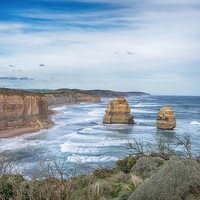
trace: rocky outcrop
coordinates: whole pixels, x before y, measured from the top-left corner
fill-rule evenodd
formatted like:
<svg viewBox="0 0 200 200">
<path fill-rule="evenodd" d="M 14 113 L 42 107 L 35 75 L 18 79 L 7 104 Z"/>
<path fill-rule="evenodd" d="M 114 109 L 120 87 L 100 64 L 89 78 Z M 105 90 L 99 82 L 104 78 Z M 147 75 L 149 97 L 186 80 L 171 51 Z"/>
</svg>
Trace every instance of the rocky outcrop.
<svg viewBox="0 0 200 200">
<path fill-rule="evenodd" d="M 172 156 L 169 161 L 165 163 L 163 167 L 155 174 L 148 179 L 135 191 L 132 194 L 129 198 L 129 200 L 180 200 L 184 199 L 187 200 L 196 199 L 200 199 L 200 164 L 194 160 L 187 159 L 178 157 L 176 156 Z"/>
<path fill-rule="evenodd" d="M 16 90 L 8 89 L 0 89 L 0 130 L 3 130 L 12 128 L 29 127 L 33 127 L 44 128 L 49 122 L 47 114 L 48 114 L 47 98 L 43 95 L 39 95 L 34 93 Z"/>
<path fill-rule="evenodd" d="M 167 106 L 164 107 L 159 111 L 157 121 L 157 128 L 160 129 L 167 130 L 171 130 L 175 128 L 176 126 L 176 120 L 174 112 L 172 108 Z"/>
<path fill-rule="evenodd" d="M 45 93 L 45 95 L 47 98 L 48 105 L 51 106 L 67 104 L 73 104 L 83 102 L 100 102 L 100 97 L 96 95 L 94 95 L 88 94 L 79 90 L 78 91 L 76 90 L 64 89 L 62 90 L 58 90 L 54 92 Z"/>
<path fill-rule="evenodd" d="M 113 124 L 117 123 L 122 124 L 134 124 L 133 117 L 130 113 L 130 108 L 127 101 L 124 97 L 119 97 L 115 100 L 112 100 L 108 105 L 106 111 L 105 111 L 106 113 L 103 119 L 103 123 L 109 124 Z"/>
</svg>

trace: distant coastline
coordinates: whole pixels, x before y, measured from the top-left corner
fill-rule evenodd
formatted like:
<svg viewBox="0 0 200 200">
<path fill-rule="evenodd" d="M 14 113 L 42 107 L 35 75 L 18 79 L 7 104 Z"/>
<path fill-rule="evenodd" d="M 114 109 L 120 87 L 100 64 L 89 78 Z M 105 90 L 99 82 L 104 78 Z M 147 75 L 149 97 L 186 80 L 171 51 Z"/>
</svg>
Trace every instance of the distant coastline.
<svg viewBox="0 0 200 200">
<path fill-rule="evenodd" d="M 93 103 L 96 102 L 100 102 L 102 97 L 113 98 L 111 97 L 126 96 L 136 96 L 151 95 L 143 92 L 123 92 L 107 90 L 91 90 L 69 89 L 47 90 L 20 90 L 14 89 L 0 88 L 0 102 L 2 106 L 0 108 L 0 112 L 1 116 L 0 121 L 0 138 L 12 137 L 27 133 L 31 133 L 39 131 L 39 130 L 49 128 L 53 126 L 53 123 L 51 119 L 51 115 L 54 114 L 53 110 L 50 108 L 65 105 L 77 104 L 83 102 Z"/>
</svg>

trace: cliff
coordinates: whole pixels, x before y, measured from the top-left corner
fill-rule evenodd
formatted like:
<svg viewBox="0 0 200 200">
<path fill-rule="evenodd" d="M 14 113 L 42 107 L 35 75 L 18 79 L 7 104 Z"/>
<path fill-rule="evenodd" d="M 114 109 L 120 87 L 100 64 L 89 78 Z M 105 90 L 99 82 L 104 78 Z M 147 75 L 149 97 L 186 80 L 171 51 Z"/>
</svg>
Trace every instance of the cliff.
<svg viewBox="0 0 200 200">
<path fill-rule="evenodd" d="M 30 127 L 39 128 L 43 128 L 47 127 L 50 121 L 49 120 L 47 115 L 48 113 L 47 97 L 43 95 L 34 93 L 17 90 L 0 88 L 0 131 L 13 128 Z"/>
<path fill-rule="evenodd" d="M 137 96 L 150 95 L 149 93 L 141 92 L 126 92 L 116 91 L 106 90 L 102 90 L 96 89 L 98 90 L 82 90 L 82 92 L 85 92 L 92 95 L 96 95 L 101 97 L 105 97 L 109 98 L 114 97 L 125 96 L 123 97 L 133 96 Z"/>
<path fill-rule="evenodd" d="M 100 100 L 99 96 L 89 94 L 84 92 L 73 90 L 64 89 L 56 90 L 52 90 L 43 92 L 39 91 L 26 91 L 10 89 L 0 88 L 0 131 L 10 130 L 16 128 L 34 128 L 38 129 L 47 128 L 53 123 L 48 118 L 49 111 L 47 106 L 51 106 L 67 104 L 85 102 L 99 102 Z"/>
<path fill-rule="evenodd" d="M 61 89 L 60 89 L 58 90 L 51 91 L 51 90 L 47 92 L 43 92 L 43 93 L 47 98 L 47 100 L 48 106 L 52 106 L 66 104 L 73 104 L 83 102 L 100 102 L 100 97 L 96 95 L 93 95 L 86 92 L 84 92 L 80 90 Z"/>
</svg>

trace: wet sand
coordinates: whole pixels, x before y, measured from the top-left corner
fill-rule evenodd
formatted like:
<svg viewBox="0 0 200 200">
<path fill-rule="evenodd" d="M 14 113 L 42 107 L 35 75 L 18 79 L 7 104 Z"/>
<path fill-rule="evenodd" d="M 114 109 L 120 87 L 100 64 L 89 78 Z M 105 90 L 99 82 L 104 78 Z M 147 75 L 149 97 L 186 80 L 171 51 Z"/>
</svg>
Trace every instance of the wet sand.
<svg viewBox="0 0 200 200">
<path fill-rule="evenodd" d="M 23 134 L 36 132 L 40 130 L 39 128 L 25 127 L 23 128 L 14 128 L 6 130 L 0 131 L 0 138 L 6 138 L 11 137 L 18 136 Z"/>
</svg>

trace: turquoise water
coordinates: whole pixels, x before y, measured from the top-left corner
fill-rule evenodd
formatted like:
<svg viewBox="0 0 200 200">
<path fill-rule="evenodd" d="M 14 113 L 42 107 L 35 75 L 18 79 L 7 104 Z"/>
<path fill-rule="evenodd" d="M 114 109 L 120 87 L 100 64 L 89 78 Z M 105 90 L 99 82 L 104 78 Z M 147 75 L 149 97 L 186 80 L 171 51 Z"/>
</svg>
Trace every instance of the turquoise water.
<svg viewBox="0 0 200 200">
<path fill-rule="evenodd" d="M 193 154 L 197 155 L 200 154 L 200 97 L 162 96 L 145 96 L 141 97 L 127 97 L 136 125 L 106 125 L 102 124 L 102 119 L 104 115 L 106 107 L 110 99 L 102 99 L 102 103 L 84 103 L 76 105 L 62 106 L 53 109 L 58 112 L 51 119 L 56 123 L 53 128 L 46 130 L 42 130 L 37 133 L 27 134 L 12 138 L 0 139 L 0 147 L 1 157 L 14 161 L 14 168 L 18 171 L 28 176 L 29 174 L 38 169 L 38 162 L 41 160 L 53 160 L 55 159 L 60 161 L 65 160 L 69 168 L 73 168 L 75 163 L 79 163 L 91 166 L 108 165 L 114 164 L 116 160 L 123 157 L 129 153 L 127 149 L 127 144 L 134 142 L 135 139 L 144 141 L 144 143 L 150 143 L 155 144 L 155 138 L 161 137 L 168 140 L 173 145 L 176 141 L 176 137 L 182 137 L 187 134 L 191 136 Z M 158 111 L 165 105 L 171 106 L 174 110 L 176 114 L 177 126 L 173 131 L 158 131 L 156 128 L 156 120 Z"/>
</svg>

